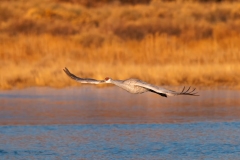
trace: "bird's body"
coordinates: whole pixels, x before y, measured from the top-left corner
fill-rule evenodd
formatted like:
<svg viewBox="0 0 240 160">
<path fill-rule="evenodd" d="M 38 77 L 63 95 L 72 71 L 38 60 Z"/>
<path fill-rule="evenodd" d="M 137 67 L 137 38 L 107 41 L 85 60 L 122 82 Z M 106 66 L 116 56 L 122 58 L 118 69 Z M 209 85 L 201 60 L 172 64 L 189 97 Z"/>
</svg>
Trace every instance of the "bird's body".
<svg viewBox="0 0 240 160">
<path fill-rule="evenodd" d="M 70 72 L 66 67 L 64 70 L 64 71 L 69 77 L 81 83 L 102 84 L 100 83 L 110 83 L 115 85 L 129 92 L 129 93 L 138 94 L 144 93 L 147 92 L 152 92 L 160 95 L 164 97 L 170 96 L 181 95 L 185 95 L 198 96 L 197 93 L 192 93 L 196 90 L 194 89 L 190 91 L 190 86 L 186 91 L 184 86 L 182 92 L 177 92 L 165 89 L 161 87 L 150 84 L 146 82 L 142 81 L 138 79 L 134 79 L 120 80 L 114 80 L 110 78 L 106 77 L 105 80 L 98 80 L 87 78 L 80 78 L 71 73 Z"/>
<path fill-rule="evenodd" d="M 126 80 L 111 80 L 111 83 L 129 92 L 129 93 L 138 94 L 143 93 L 148 91 L 148 89 L 135 85 L 138 84 L 136 83 L 143 82 L 137 79 L 128 79 Z"/>
</svg>

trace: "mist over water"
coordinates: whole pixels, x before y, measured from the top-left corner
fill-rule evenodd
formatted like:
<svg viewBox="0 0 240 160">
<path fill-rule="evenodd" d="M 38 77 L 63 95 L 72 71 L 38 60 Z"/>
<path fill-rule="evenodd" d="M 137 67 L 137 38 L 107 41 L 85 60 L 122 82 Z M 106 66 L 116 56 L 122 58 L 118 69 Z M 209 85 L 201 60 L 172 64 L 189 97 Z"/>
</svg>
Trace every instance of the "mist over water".
<svg viewBox="0 0 240 160">
<path fill-rule="evenodd" d="M 101 88 L 87 87 L 75 88 L 56 89 L 46 88 L 31 88 L 22 90 L 4 91 L 0 91 L 0 159 L 237 159 L 240 151 L 240 92 L 227 90 L 199 90 L 200 97 L 179 96 L 175 97 L 164 98 L 152 93 L 148 93 L 137 95 L 130 94 L 116 87 Z"/>
</svg>

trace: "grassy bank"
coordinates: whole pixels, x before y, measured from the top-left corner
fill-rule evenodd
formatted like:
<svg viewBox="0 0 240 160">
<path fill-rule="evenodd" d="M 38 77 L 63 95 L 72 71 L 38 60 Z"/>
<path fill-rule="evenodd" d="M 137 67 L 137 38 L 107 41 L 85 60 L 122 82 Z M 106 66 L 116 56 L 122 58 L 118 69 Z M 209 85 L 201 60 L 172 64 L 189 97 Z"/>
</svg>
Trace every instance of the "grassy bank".
<svg viewBox="0 0 240 160">
<path fill-rule="evenodd" d="M 139 4 L 131 5 L 127 4 L 111 3 L 95 7 L 87 7 L 80 4 L 66 1 L 33 0 L 27 3 L 20 1 L 1 1 L 0 10 L 0 89 L 23 88 L 33 86 L 42 86 L 63 87 L 73 85 L 80 85 L 70 80 L 61 70 L 66 66 L 74 73 L 80 76 L 102 79 L 107 76 L 118 79 L 123 79 L 131 77 L 140 78 L 146 81 L 160 85 L 190 85 L 212 87 L 227 87 L 240 88 L 240 11 L 240 2 L 205 3 L 181 1 L 173 2 L 152 1 L 148 4 Z"/>
</svg>

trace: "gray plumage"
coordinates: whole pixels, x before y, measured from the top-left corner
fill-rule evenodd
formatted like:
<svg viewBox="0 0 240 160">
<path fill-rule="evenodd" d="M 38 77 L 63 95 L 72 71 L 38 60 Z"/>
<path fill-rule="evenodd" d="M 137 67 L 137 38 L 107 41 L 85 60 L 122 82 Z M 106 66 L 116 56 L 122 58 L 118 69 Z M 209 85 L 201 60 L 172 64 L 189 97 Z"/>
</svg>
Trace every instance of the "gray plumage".
<svg viewBox="0 0 240 160">
<path fill-rule="evenodd" d="M 140 80 L 138 79 L 117 80 L 114 80 L 110 78 L 106 77 L 105 80 L 98 80 L 87 78 L 82 78 L 78 77 L 73 74 L 66 68 L 65 67 L 64 71 L 69 77 L 81 83 L 99 84 L 106 83 L 111 83 L 129 92 L 134 94 L 138 94 L 146 92 L 152 92 L 160 95 L 164 97 L 170 96 L 183 95 L 198 96 L 196 92 L 193 92 L 196 90 L 190 87 L 187 89 L 185 89 L 185 86 L 181 92 L 178 92 L 162 88 L 163 87 L 156 86 Z"/>
</svg>

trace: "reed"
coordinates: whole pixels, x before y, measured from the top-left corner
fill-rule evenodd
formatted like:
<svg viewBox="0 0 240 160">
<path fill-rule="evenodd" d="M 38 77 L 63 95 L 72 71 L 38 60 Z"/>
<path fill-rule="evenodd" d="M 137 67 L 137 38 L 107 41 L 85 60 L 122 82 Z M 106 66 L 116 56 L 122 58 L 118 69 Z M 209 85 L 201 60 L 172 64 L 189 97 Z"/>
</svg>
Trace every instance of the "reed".
<svg viewBox="0 0 240 160">
<path fill-rule="evenodd" d="M 239 88 L 240 72 L 240 2 L 207 3 L 179 1 L 173 2 L 153 1 L 148 4 L 124 5 L 112 3 L 90 8 L 72 2 L 64 1 L 34 0 L 26 4 L 25 1 L 2 1 L 0 9 L 0 22 L 0 89 L 9 89 L 36 86 L 67 87 L 79 85 L 67 77 L 62 71 L 65 66 L 78 76 L 102 79 L 106 76 L 118 79 L 123 79 L 131 77 L 139 78 L 158 85 L 192 85 L 206 87 L 226 87 Z"/>
</svg>

